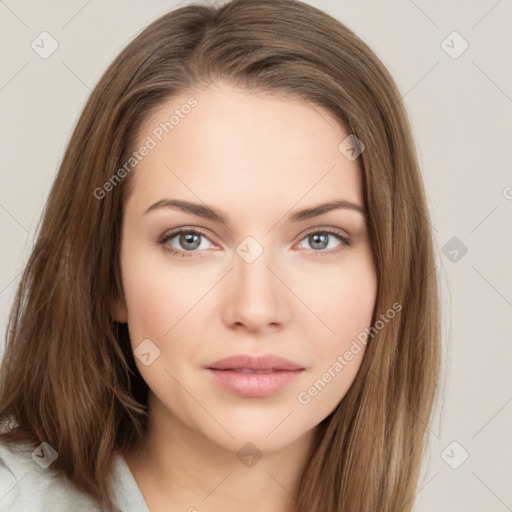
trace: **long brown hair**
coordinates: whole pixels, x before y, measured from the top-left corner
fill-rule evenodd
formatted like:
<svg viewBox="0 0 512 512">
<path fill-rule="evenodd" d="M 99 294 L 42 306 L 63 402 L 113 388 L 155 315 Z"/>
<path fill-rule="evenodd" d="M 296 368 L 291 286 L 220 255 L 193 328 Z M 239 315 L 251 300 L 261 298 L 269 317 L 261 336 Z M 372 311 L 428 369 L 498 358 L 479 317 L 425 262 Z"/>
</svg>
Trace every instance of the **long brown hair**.
<svg viewBox="0 0 512 512">
<path fill-rule="evenodd" d="M 45 440 L 60 454 L 50 469 L 66 476 L 75 486 L 109 509 L 113 506 L 108 488 L 113 452 L 134 446 L 146 427 L 148 389 L 134 363 L 127 327 L 112 320 L 111 303 L 124 300 L 118 260 L 125 189 L 137 172 L 135 168 L 114 186 L 104 186 L 132 154 L 141 124 L 168 98 L 217 79 L 254 91 L 285 93 L 329 110 L 365 147 L 359 162 L 378 283 L 373 323 L 395 303 L 403 306 L 395 318 L 371 338 L 355 381 L 339 405 L 320 425 L 318 438 L 304 471 L 296 500 L 298 510 L 313 512 L 408 512 L 412 509 L 427 437 L 427 426 L 437 394 L 440 359 L 440 318 L 437 275 L 426 200 L 408 119 L 399 92 L 390 74 L 368 46 L 343 24 L 323 12 L 298 0 L 235 0 L 216 8 L 192 4 L 168 13 L 151 24 L 126 47 L 105 72 L 90 97 L 72 135 L 46 205 L 36 241 L 17 290 L 8 326 L 0 383 L 0 441 L 29 441 L 35 447 Z"/>
</svg>

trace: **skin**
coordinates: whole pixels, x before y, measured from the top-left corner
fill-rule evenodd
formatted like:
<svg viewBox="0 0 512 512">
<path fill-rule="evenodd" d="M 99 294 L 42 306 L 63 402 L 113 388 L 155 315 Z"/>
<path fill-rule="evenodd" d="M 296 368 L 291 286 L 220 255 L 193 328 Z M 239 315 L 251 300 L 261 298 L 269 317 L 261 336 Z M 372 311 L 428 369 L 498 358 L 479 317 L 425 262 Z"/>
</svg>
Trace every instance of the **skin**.
<svg viewBox="0 0 512 512">
<path fill-rule="evenodd" d="M 150 388 L 148 430 L 137 447 L 124 455 L 151 512 L 173 510 L 208 512 L 254 511 L 289 512 L 319 423 L 333 411 L 352 384 L 364 356 L 364 348 L 306 405 L 296 398 L 324 374 L 364 328 L 370 326 L 376 298 L 377 281 L 365 215 L 353 209 L 336 209 L 301 222 L 289 222 L 286 217 L 295 211 L 340 199 L 364 205 L 357 161 L 349 161 L 337 147 L 349 135 L 328 111 L 289 96 L 250 92 L 218 81 L 203 91 L 195 89 L 167 101 L 140 129 L 139 147 L 153 130 L 193 95 L 199 103 L 137 166 L 130 192 L 124 206 L 121 251 L 121 270 L 126 303 L 113 306 L 113 317 L 128 324 L 134 351 L 145 338 L 161 351 L 148 367 L 135 357 L 139 371 Z M 306 368 L 298 379 L 271 397 L 243 398 L 221 389 L 203 368 L 207 364 L 235 354 L 274 354 L 294 361 Z M 144 214 L 150 205 L 162 199 L 179 199 L 212 206 L 228 217 L 229 226 L 173 208 L 160 208 Z M 158 241 L 164 233 L 183 226 L 202 230 L 206 235 L 195 249 L 178 235 L 163 244 L 193 256 L 170 255 Z M 253 237 L 264 252 L 250 264 L 235 251 L 247 236 Z M 236 454 L 248 441 L 254 444 L 263 456 L 251 468 L 243 464 Z M 328 227 L 351 239 L 350 246 L 330 234 L 316 242 L 309 235 Z"/>
</svg>

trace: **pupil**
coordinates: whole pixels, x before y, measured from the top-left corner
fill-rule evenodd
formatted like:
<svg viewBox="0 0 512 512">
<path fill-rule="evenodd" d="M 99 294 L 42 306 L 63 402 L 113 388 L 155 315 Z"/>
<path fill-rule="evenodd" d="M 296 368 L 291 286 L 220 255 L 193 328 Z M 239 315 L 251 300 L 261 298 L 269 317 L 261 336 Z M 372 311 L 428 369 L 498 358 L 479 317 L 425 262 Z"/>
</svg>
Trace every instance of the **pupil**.
<svg viewBox="0 0 512 512">
<path fill-rule="evenodd" d="M 326 234 L 318 234 L 318 233 L 310 236 L 310 237 L 313 241 L 311 244 L 313 248 L 318 249 L 322 249 L 326 247 L 327 245 L 327 239 L 328 235 Z M 315 247 L 316 244 L 320 244 L 320 247 Z"/>
<path fill-rule="evenodd" d="M 193 249 L 197 249 L 195 248 L 199 247 L 200 243 L 198 243 L 200 235 L 192 233 L 181 234 L 181 238 L 180 242 L 184 248 Z M 191 248 L 189 245 L 186 244 L 191 244 L 192 246 Z"/>
</svg>

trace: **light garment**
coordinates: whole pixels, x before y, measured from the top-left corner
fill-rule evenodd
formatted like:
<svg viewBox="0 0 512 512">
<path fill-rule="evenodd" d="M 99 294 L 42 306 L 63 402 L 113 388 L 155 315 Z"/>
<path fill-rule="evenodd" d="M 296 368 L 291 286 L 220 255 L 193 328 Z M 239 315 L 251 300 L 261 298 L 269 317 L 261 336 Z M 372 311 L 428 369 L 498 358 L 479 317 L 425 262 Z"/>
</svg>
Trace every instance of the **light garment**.
<svg viewBox="0 0 512 512">
<path fill-rule="evenodd" d="M 101 510 L 93 500 L 70 484 L 65 478 L 55 474 L 50 468 L 45 469 L 40 466 L 32 455 L 34 451 L 32 447 L 24 444 L 0 443 L 0 512 L 100 512 Z M 111 481 L 112 491 L 120 511 L 125 512 L 149 512 L 148 508 L 133 476 L 123 457 L 117 452 L 114 457 L 113 472 Z"/>
</svg>

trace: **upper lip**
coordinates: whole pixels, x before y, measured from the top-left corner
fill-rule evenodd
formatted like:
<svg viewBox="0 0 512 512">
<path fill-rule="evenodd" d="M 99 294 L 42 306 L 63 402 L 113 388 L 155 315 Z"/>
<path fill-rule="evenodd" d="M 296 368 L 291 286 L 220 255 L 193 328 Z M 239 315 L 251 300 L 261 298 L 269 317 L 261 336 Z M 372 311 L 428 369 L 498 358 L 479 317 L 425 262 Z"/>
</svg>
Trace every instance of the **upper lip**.
<svg viewBox="0 0 512 512">
<path fill-rule="evenodd" d="M 237 355 L 228 357 L 215 362 L 207 366 L 207 369 L 222 370 L 238 370 L 242 369 L 257 370 L 279 370 L 286 371 L 303 370 L 304 367 L 286 359 L 273 355 L 268 355 L 256 357 L 248 355 Z"/>
</svg>

